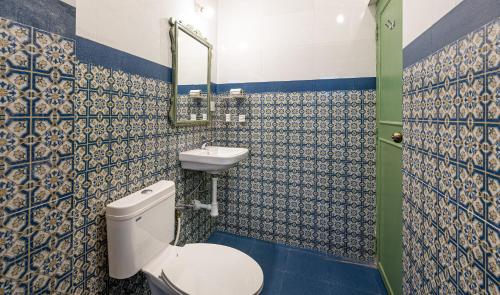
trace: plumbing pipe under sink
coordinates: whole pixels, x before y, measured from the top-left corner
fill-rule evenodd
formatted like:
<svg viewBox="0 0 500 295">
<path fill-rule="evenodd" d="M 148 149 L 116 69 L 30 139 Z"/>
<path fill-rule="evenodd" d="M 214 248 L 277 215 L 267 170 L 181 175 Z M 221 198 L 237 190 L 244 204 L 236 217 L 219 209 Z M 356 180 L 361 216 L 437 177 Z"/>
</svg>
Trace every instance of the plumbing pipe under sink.
<svg viewBox="0 0 500 295">
<path fill-rule="evenodd" d="M 219 213 L 218 213 L 217 192 L 217 184 L 218 178 L 216 177 L 212 177 L 212 199 L 211 204 L 203 204 L 198 200 L 194 200 L 194 209 L 196 210 L 203 209 L 210 210 L 210 215 L 213 217 L 217 217 Z"/>
</svg>

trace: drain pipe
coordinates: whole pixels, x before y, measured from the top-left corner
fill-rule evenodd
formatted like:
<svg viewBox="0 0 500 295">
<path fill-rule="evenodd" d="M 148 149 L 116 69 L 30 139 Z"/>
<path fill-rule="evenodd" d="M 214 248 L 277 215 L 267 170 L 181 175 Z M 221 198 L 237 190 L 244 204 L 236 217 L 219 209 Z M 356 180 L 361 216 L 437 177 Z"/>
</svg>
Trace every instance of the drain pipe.
<svg viewBox="0 0 500 295">
<path fill-rule="evenodd" d="M 211 204 L 203 204 L 198 200 L 194 200 L 194 209 L 196 210 L 203 209 L 210 210 L 210 214 L 212 217 L 216 217 L 220 214 L 218 213 L 217 192 L 217 184 L 218 178 L 216 177 L 212 177 L 212 199 Z"/>
<path fill-rule="evenodd" d="M 213 217 L 217 217 L 219 213 L 218 212 L 217 193 L 217 186 L 218 178 L 216 177 L 212 177 L 212 197 L 211 210 L 210 215 Z"/>
</svg>

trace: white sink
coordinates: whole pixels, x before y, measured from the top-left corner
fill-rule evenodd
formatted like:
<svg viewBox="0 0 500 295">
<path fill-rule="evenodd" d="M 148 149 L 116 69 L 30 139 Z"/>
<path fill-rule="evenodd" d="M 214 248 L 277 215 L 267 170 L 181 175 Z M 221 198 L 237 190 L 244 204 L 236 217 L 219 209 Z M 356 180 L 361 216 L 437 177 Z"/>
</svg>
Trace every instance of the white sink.
<svg viewBox="0 0 500 295">
<path fill-rule="evenodd" d="M 249 150 L 246 148 L 235 148 L 229 147 L 209 146 L 204 149 L 195 149 L 179 153 L 179 158 L 182 168 L 190 170 L 204 171 L 213 174 L 218 174 L 236 165 L 248 156 Z"/>
</svg>

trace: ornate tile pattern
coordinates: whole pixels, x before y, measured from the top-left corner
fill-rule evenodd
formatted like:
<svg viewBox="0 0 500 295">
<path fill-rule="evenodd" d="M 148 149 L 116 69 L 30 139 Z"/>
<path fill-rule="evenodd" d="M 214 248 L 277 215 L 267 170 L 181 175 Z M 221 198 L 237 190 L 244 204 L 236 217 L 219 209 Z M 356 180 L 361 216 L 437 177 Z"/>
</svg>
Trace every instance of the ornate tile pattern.
<svg viewBox="0 0 500 295">
<path fill-rule="evenodd" d="M 31 27 L 0 18 L 0 294 L 25 293 L 71 293 L 72 272 L 73 210 L 73 135 L 74 123 L 73 100 L 75 77 L 75 44 L 72 40 Z"/>
<path fill-rule="evenodd" d="M 500 215 L 499 206 L 500 198 L 499 163 L 500 71 L 500 18 L 452 43 L 404 70 L 403 123 L 405 138 L 403 149 L 403 256 L 403 286 L 406 294 L 500 294 L 499 237 Z"/>
<path fill-rule="evenodd" d="M 168 120 L 168 115 L 171 87 L 169 83 L 109 69 L 96 65 L 79 63 L 76 73 L 77 88 L 75 102 L 76 121 L 75 144 L 75 168 L 76 172 L 75 195 L 75 212 L 73 285 L 75 293 L 89 292 L 96 293 L 108 290 L 115 294 L 142 294 L 148 289 L 143 275 L 138 275 L 128 280 L 110 280 L 107 275 L 107 257 L 105 223 L 105 205 L 111 202 L 163 179 L 175 180 L 177 188 L 177 199 L 187 201 L 183 198 L 201 183 L 201 188 L 188 198 L 192 199 L 209 200 L 208 188 L 209 182 L 203 173 L 181 170 L 177 152 L 200 146 L 203 136 L 210 136 L 212 127 L 172 128 Z M 193 212 L 188 210 L 183 218 L 181 242 L 197 242 L 205 240 L 213 231 L 215 220 L 206 212 Z"/>
<path fill-rule="evenodd" d="M 212 126 L 175 129 L 168 122 L 169 99 L 172 87 L 169 83 L 100 67 L 76 62 L 74 41 L 21 24 L 0 18 L 0 279 L 0 294 L 23 293 L 94 294 L 110 292 L 114 294 L 145 294 L 148 289 L 144 277 L 140 275 L 124 281 L 110 279 L 107 274 L 107 256 L 104 208 L 106 204 L 162 179 L 175 180 L 177 187 L 177 199 L 187 202 L 195 198 L 209 202 L 208 180 L 202 173 L 183 171 L 178 160 L 178 151 L 190 149 L 200 145 L 203 136 L 211 137 Z M 205 212 L 187 212 L 183 220 L 181 243 L 203 241 L 212 233 L 215 221 Z"/>
<path fill-rule="evenodd" d="M 178 94 L 177 102 L 176 106 L 177 112 L 177 116 L 178 120 L 190 120 L 192 113 L 196 115 L 198 120 L 201 120 L 203 114 L 207 115 L 207 109 L 208 107 L 206 98 L 193 98 L 187 95 Z"/>
<path fill-rule="evenodd" d="M 218 95 L 216 120 L 217 128 L 216 138 L 218 143 L 229 146 L 247 146 L 250 150 L 250 159 L 228 172 L 227 177 L 221 178 L 219 230 L 237 234 L 317 250 L 363 262 L 373 262 L 375 251 L 375 110 L 376 95 L 374 90 L 356 91 L 304 92 L 285 93 L 281 92 L 249 94 L 246 99 L 231 99 L 224 95 Z M 239 114 L 246 114 L 246 124 L 224 122 L 226 114 L 231 114 L 233 119 Z"/>
</svg>

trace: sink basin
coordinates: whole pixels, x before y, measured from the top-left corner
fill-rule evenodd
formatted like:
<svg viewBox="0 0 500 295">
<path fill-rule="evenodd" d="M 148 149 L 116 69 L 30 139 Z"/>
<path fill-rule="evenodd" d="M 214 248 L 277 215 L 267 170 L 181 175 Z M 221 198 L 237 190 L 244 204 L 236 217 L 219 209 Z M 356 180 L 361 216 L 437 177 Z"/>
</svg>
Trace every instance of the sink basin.
<svg viewBox="0 0 500 295">
<path fill-rule="evenodd" d="M 237 165 L 242 160 L 248 156 L 249 150 L 245 148 L 222 147 L 216 146 L 209 146 L 204 149 L 195 149 L 179 153 L 179 158 L 182 168 L 190 170 L 204 171 L 213 174 L 217 174 Z"/>
</svg>

